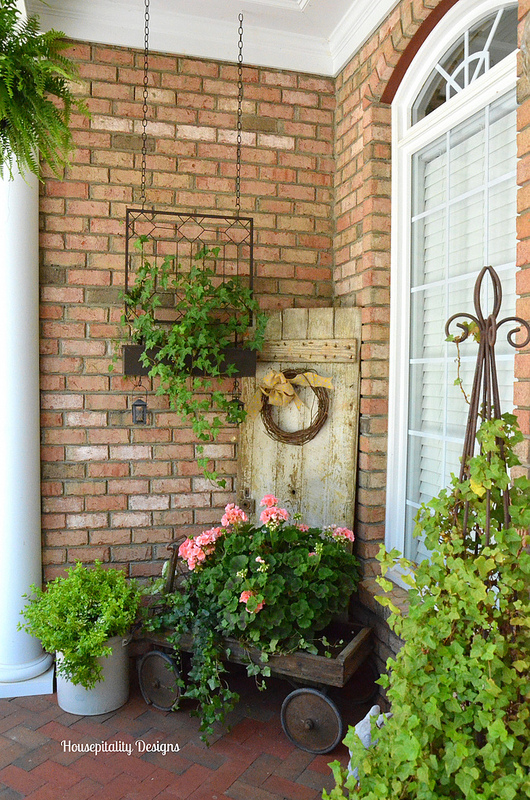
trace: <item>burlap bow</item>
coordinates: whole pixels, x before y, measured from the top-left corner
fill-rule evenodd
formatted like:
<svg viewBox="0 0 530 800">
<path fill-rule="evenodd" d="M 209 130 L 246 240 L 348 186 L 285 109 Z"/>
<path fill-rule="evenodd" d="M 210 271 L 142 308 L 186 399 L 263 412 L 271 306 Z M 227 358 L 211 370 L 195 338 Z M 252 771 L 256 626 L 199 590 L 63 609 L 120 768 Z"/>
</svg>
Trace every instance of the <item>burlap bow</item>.
<svg viewBox="0 0 530 800">
<path fill-rule="evenodd" d="M 247 413 L 252 416 L 258 413 L 262 406 L 262 397 L 266 396 L 271 405 L 283 407 L 294 401 L 297 408 L 301 409 L 305 404 L 296 392 L 294 386 L 319 386 L 329 389 L 333 388 L 331 379 L 322 377 L 312 371 L 299 374 L 291 379 L 286 378 L 284 373 L 271 370 L 264 378 L 258 389 L 246 407 Z"/>
</svg>

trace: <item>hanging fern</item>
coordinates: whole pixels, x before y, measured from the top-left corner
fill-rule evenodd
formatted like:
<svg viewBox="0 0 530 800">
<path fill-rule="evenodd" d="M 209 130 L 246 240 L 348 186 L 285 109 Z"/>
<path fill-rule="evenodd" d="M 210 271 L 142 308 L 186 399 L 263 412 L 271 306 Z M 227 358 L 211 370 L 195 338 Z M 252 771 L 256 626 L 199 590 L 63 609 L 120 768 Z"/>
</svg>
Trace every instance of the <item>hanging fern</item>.
<svg viewBox="0 0 530 800">
<path fill-rule="evenodd" d="M 6 167 L 11 178 L 15 164 L 22 174 L 27 170 L 39 176 L 39 154 L 48 163 L 55 175 L 68 163 L 68 155 L 73 147 L 69 123 L 72 107 L 87 113 L 83 102 L 74 98 L 69 87 L 69 81 L 74 80 L 77 74 L 75 67 L 61 52 L 68 46 L 62 39 L 64 33 L 53 30 L 46 33 L 38 33 L 38 18 L 33 16 L 23 20 L 15 0 L 2 0 L 0 11 L 0 176 L 4 176 Z"/>
</svg>

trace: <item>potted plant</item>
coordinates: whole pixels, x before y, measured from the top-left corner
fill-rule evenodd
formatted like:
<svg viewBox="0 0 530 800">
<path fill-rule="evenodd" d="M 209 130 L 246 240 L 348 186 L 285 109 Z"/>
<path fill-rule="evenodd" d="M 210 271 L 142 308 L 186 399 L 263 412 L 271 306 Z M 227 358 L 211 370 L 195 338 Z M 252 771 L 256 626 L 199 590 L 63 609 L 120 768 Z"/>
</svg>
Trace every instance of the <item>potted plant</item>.
<svg viewBox="0 0 530 800">
<path fill-rule="evenodd" d="M 246 351 L 258 351 L 263 345 L 266 316 L 262 313 L 249 288 L 245 287 L 237 275 L 221 281 L 214 268 L 220 248 L 202 248 L 195 256 L 189 272 L 175 268 L 173 257 L 165 257 L 160 265 L 143 256 L 143 248 L 149 238 L 141 235 L 135 245 L 142 253 L 141 263 L 132 286 L 124 294 L 125 308 L 122 323 L 128 326 L 133 343 L 141 346 L 140 360 L 151 378 L 159 378 L 158 394 L 168 394 L 171 408 L 188 419 L 199 442 L 215 440 L 223 423 L 218 414 L 222 414 L 230 424 L 239 424 L 245 417 L 245 411 L 239 399 L 226 394 L 212 381 L 239 374 L 228 350 L 236 343 Z M 173 320 L 161 319 L 160 311 L 168 297 L 173 301 L 170 310 Z M 199 458 L 198 463 L 206 477 L 217 479 L 217 474 L 207 470 L 208 459 Z M 203 445 L 198 445 L 199 456 L 203 451 Z M 224 486 L 226 481 L 220 479 L 219 485 Z"/>
<path fill-rule="evenodd" d="M 38 33 L 38 18 L 33 16 L 23 20 L 17 0 L 4 0 L 0 13 L 0 177 L 6 169 L 12 178 L 15 165 L 22 174 L 28 170 L 39 176 L 39 152 L 56 175 L 67 162 L 67 156 L 72 147 L 72 136 L 68 125 L 73 107 L 87 114 L 84 102 L 74 98 L 68 82 L 75 79 L 77 74 L 75 67 L 61 52 L 69 45 L 62 40 L 64 33 L 53 30 L 43 33 Z"/>
<path fill-rule="evenodd" d="M 505 414 L 500 418 L 484 421 L 476 435 L 482 451 L 468 460 L 469 471 L 463 481 L 453 477 L 451 489 L 443 492 L 420 510 L 416 531 L 432 554 L 416 567 L 398 558 L 398 553 L 381 551 L 382 587 L 388 592 L 392 584 L 383 576 L 396 562 L 409 572 L 409 612 L 403 617 L 387 596 L 379 600 L 391 609 L 390 626 L 405 642 L 397 657 L 388 661 L 389 674 L 380 679 L 392 704 L 392 716 L 379 730 L 372 724 L 372 739 L 377 741 L 376 747 L 366 750 L 351 728 L 345 742 L 352 751 L 351 765 L 358 768 L 358 778 L 333 764 L 337 785 L 326 798 L 336 800 L 352 797 L 379 800 L 393 797 L 405 800 L 435 800 L 441 798 L 522 800 L 530 796 L 530 554 L 528 550 L 530 521 L 530 481 L 522 474 L 512 482 L 508 526 L 505 522 L 504 492 L 510 484 L 509 469 L 519 464 L 513 448 L 523 439 L 513 415 Z"/>
<path fill-rule="evenodd" d="M 47 652 L 56 652 L 58 701 L 62 709 L 77 714 L 102 714 L 119 707 L 128 700 L 128 661 L 125 637 L 130 631 L 138 612 L 140 591 L 134 581 L 128 581 L 121 570 L 104 568 L 97 560 L 93 568 L 86 567 L 80 562 L 66 571 L 66 576 L 51 581 L 44 590 L 34 586 L 28 603 L 23 610 L 25 621 L 19 627 L 39 639 Z"/>
<path fill-rule="evenodd" d="M 235 639 L 247 648 L 257 648 L 261 655 L 256 662 L 249 657 L 247 668 L 248 675 L 266 677 L 271 673 L 266 664 L 270 656 L 300 650 L 316 653 L 319 634 L 337 613 L 344 611 L 358 581 L 358 562 L 351 552 L 352 530 L 337 527 L 313 528 L 301 524 L 297 516 L 290 520 L 287 510 L 278 507 L 275 496 L 267 495 L 261 502 L 260 524 L 251 523 L 244 512 L 233 504 L 227 505 L 220 525 L 184 541 L 179 548 L 179 556 L 187 566 L 177 590 L 162 596 L 163 604 L 146 622 L 147 630 L 166 632 L 168 642 L 178 650 L 181 637 L 190 633 L 194 639 L 186 692 L 181 696 L 196 699 L 205 741 L 213 732 L 212 723 L 222 720 L 239 698 L 223 681 L 224 666 L 221 658 L 226 639 Z"/>
</svg>

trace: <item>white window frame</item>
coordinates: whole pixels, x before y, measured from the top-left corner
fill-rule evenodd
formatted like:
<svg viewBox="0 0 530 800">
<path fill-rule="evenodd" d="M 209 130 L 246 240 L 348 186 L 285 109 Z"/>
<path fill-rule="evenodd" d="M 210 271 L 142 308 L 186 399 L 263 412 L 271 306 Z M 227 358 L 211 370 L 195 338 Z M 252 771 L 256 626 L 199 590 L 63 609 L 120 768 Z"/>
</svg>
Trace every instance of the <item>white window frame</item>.
<svg viewBox="0 0 530 800">
<path fill-rule="evenodd" d="M 484 108 L 515 87 L 517 75 L 517 50 L 438 108 L 412 126 L 411 122 L 413 102 L 437 63 L 458 37 L 482 18 L 509 4 L 506 0 L 461 0 L 447 13 L 422 45 L 402 80 L 392 105 L 392 203 L 391 226 L 391 276 L 389 374 L 389 413 L 385 542 L 387 549 L 395 548 L 403 553 L 405 534 L 405 500 L 407 467 L 408 389 L 409 372 L 410 266 L 411 239 L 410 234 L 411 204 L 412 154 Z M 393 579 L 400 583 L 399 574 L 394 574 Z"/>
</svg>

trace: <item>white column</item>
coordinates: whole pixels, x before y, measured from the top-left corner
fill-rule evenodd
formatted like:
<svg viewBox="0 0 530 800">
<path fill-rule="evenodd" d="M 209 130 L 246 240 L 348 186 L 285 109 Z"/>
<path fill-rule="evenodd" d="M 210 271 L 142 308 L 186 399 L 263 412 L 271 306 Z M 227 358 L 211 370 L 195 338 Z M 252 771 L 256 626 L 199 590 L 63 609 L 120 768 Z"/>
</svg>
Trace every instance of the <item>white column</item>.
<svg viewBox="0 0 530 800">
<path fill-rule="evenodd" d="M 41 585 L 40 467 L 39 334 L 38 182 L 35 176 L 27 174 L 24 179 L 18 175 L 12 180 L 0 180 L 0 278 L 1 294 L 0 317 L 0 623 L 0 698 L 51 693 L 53 684 L 52 656 L 44 654 L 39 641 L 16 628 L 26 601 L 21 596 L 28 592 L 31 584 Z"/>
</svg>

